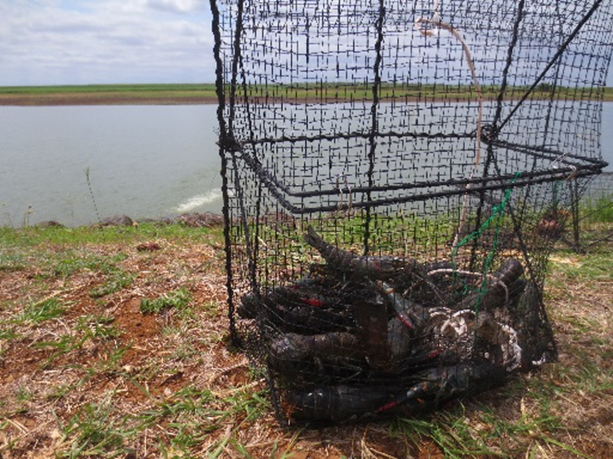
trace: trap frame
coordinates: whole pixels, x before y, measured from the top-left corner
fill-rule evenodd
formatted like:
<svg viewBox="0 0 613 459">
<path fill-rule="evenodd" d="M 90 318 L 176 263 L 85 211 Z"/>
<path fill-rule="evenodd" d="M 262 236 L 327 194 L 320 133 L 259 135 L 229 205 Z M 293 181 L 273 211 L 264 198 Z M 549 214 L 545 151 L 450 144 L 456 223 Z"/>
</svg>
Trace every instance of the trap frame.
<svg viewBox="0 0 613 459">
<path fill-rule="evenodd" d="M 492 382 L 556 358 L 556 350 L 542 297 L 548 254 L 570 215 L 573 193 L 558 184 L 573 180 L 579 190 L 604 167 L 599 144 L 602 93 L 611 56 L 612 18 L 610 2 L 562 0 L 427 1 L 315 0 L 211 0 L 217 69 L 218 112 L 229 312 L 232 339 L 266 372 L 279 421 L 346 421 L 432 409 L 445 399 L 485 389 Z M 416 397 L 419 383 L 428 390 Z"/>
<path fill-rule="evenodd" d="M 588 182 L 583 189 L 579 189 L 574 183 L 575 187 L 571 189 L 572 197 L 571 205 L 572 215 L 572 228 L 564 242 L 578 252 L 589 250 L 603 246 L 608 242 L 613 240 L 613 172 L 605 171 Z"/>
</svg>

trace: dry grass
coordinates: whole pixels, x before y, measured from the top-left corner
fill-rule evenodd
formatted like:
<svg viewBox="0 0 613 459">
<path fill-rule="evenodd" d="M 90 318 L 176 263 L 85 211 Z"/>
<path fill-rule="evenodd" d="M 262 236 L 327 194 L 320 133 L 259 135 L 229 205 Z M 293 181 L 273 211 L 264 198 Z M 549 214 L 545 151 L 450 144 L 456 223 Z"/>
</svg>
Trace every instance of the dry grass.
<svg viewBox="0 0 613 459">
<path fill-rule="evenodd" d="M 320 429 L 279 428 L 267 398 L 262 376 L 251 371 L 244 357 L 229 347 L 220 231 L 143 225 L 139 228 L 0 230 L 0 457 L 114 457 L 137 458 L 178 457 L 288 457 L 299 458 L 342 457 L 378 458 L 401 457 L 613 457 L 613 255 L 607 250 L 588 255 L 555 254 L 546 295 L 560 348 L 560 362 L 516 379 L 504 387 L 458 403 L 426 418 Z M 155 312 L 146 312 L 142 300 L 157 301 Z"/>
</svg>

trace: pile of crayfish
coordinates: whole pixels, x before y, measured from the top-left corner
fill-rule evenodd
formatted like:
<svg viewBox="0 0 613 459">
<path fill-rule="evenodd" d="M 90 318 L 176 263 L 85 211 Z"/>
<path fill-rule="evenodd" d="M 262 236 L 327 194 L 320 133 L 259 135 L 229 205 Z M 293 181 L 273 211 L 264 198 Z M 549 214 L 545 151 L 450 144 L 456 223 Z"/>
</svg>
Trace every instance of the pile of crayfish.
<svg viewBox="0 0 613 459">
<path fill-rule="evenodd" d="M 361 256 L 328 243 L 310 226 L 303 239 L 320 254 L 325 263 L 313 265 L 308 275 L 292 283 L 263 289 L 244 296 L 238 312 L 244 319 L 258 319 L 266 351 L 267 365 L 279 396 L 278 404 L 290 419 L 315 421 L 338 421 L 360 420 L 392 415 L 411 415 L 437 407 L 453 398 L 485 390 L 504 382 L 509 375 L 548 360 L 535 350 L 532 322 L 538 321 L 538 302 L 531 300 L 531 286 L 524 278 L 524 268 L 518 260 L 509 257 L 494 273 L 478 274 L 458 269 L 452 262 L 421 263 L 412 259 L 388 256 Z"/>
</svg>

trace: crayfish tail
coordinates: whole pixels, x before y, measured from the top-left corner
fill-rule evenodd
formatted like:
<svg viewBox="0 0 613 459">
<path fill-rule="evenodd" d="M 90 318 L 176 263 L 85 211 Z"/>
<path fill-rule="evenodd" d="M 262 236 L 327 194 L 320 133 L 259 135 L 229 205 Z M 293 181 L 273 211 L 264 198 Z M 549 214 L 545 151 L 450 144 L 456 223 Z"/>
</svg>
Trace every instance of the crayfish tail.
<svg viewBox="0 0 613 459">
<path fill-rule="evenodd" d="M 307 230 L 307 232 L 303 234 L 303 238 L 305 242 L 316 249 L 316 250 L 321 251 L 327 244 L 310 224 Z"/>
<path fill-rule="evenodd" d="M 360 257 L 350 252 L 345 251 L 325 241 L 310 224 L 307 231 L 303 236 L 304 241 L 317 250 L 328 264 L 329 265 L 337 269 L 342 268 L 348 270 L 354 270 L 356 262 Z"/>
</svg>

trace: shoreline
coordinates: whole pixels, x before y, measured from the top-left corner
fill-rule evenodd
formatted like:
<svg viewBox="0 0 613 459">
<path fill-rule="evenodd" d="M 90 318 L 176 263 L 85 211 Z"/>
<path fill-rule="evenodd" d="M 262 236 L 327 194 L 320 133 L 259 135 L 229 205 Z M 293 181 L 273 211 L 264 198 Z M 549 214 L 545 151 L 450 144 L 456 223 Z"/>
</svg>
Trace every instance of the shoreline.
<svg viewBox="0 0 613 459">
<path fill-rule="evenodd" d="M 55 93 L 51 94 L 0 94 L 0 106 L 38 107 L 47 106 L 92 106 L 115 105 L 218 105 L 218 96 L 205 95 L 167 96 L 143 96 L 117 93 L 113 94 L 73 93 Z M 251 99 L 251 103 L 281 104 L 285 103 L 302 105 L 315 104 L 331 104 L 349 102 L 354 102 L 358 100 L 345 97 L 311 98 L 298 96 L 294 98 L 272 97 L 255 97 Z M 470 97 L 459 97 L 455 96 L 443 97 L 424 94 L 420 96 L 407 96 L 393 99 L 381 98 L 379 102 L 383 104 L 392 102 L 401 103 L 464 103 L 476 100 Z M 598 102 L 598 99 L 575 99 L 559 98 L 558 101 L 590 101 Z M 613 97 L 606 96 L 602 98 L 603 103 L 613 102 Z M 514 96 L 503 100 L 508 101 L 520 100 Z M 496 98 L 488 99 L 483 102 L 496 102 Z M 533 100 L 548 100 L 544 98 L 534 98 Z"/>
<path fill-rule="evenodd" d="M 132 227 L 137 227 L 141 224 L 166 225 L 180 224 L 189 227 L 215 227 L 224 225 L 224 219 L 223 214 L 215 212 L 187 212 L 174 216 L 170 216 L 154 218 L 133 218 L 124 214 L 119 214 L 111 215 L 96 221 L 80 225 L 66 225 L 62 222 L 54 219 L 50 220 L 44 220 L 18 227 L 14 226 L 0 226 L 0 228 L 11 228 L 16 230 L 24 228 L 69 228 L 92 227 Z"/>
<path fill-rule="evenodd" d="M 218 105 L 217 88 L 214 83 L 178 83 L 174 84 L 110 84 L 31 86 L 0 86 L 0 106 L 141 105 Z M 296 83 L 288 85 L 281 84 L 269 86 L 256 85 L 249 89 L 249 103 L 264 104 L 316 105 L 355 102 L 373 103 L 372 87 L 362 84 L 341 83 L 319 84 Z M 378 97 L 379 103 L 420 104 L 443 103 L 476 103 L 478 96 L 471 85 L 437 85 L 425 83 L 396 86 L 385 82 L 381 87 Z M 530 90 L 528 100 L 551 101 L 594 101 L 613 102 L 613 87 L 581 88 L 559 87 L 554 91 L 548 86 L 533 88 L 514 86 L 507 88 L 503 97 L 504 101 L 518 101 Z M 487 103 L 497 102 L 501 87 L 493 85 L 481 87 L 483 100 Z M 236 103 L 242 103 L 242 89 L 236 93 Z M 228 104 L 230 87 L 226 96 Z"/>
<path fill-rule="evenodd" d="M 217 97 L 203 96 L 173 97 L 146 97 L 114 95 L 112 96 L 99 96 L 88 94 L 76 94 L 72 95 L 27 96 L 21 95 L 0 95 L 0 106 L 19 106 L 23 107 L 46 106 L 85 106 L 108 105 L 210 105 L 219 103 Z"/>
</svg>

